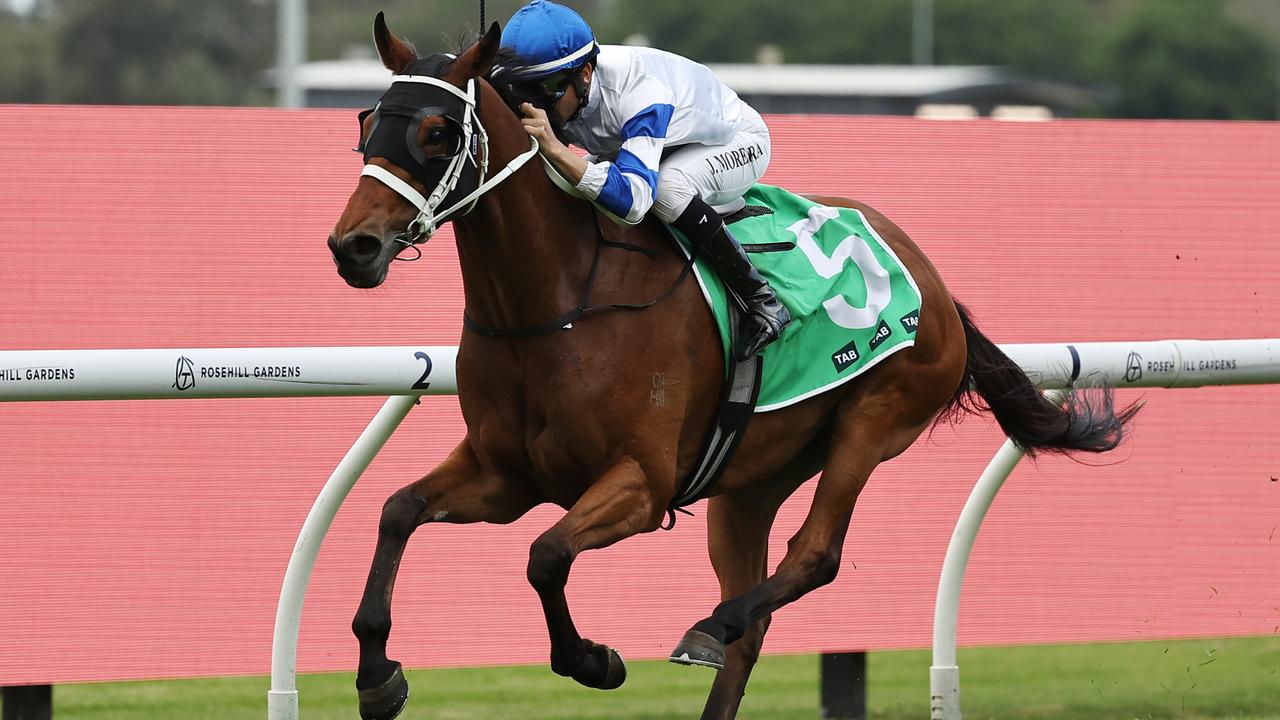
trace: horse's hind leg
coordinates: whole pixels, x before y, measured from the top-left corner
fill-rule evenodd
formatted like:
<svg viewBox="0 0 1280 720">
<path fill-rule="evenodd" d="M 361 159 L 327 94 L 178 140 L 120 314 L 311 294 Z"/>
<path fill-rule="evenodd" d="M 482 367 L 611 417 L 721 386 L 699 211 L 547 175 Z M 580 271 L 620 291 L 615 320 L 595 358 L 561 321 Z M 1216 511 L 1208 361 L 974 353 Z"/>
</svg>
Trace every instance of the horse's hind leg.
<svg viewBox="0 0 1280 720">
<path fill-rule="evenodd" d="M 527 577 L 538 594 L 545 614 L 551 645 L 551 665 L 554 672 L 574 679 L 585 686 L 600 689 L 614 689 L 625 681 L 625 666 L 617 653 L 607 646 L 582 638 L 572 620 L 564 591 L 573 561 L 582 551 L 606 547 L 634 534 L 655 530 L 661 522 L 664 506 L 655 502 L 646 472 L 635 459 L 625 458 L 593 483 L 563 518 L 540 536 L 531 546 Z"/>
<path fill-rule="evenodd" d="M 708 541 L 710 558 L 720 583 L 722 600 L 728 600 L 758 585 L 767 575 L 768 536 L 782 498 L 766 499 L 754 496 L 725 495 L 711 498 L 707 507 Z M 752 669 L 758 657 L 771 617 L 767 615 L 750 625 L 740 639 L 727 647 L 723 669 L 717 673 L 701 717 L 705 720 L 730 720 L 735 717 Z"/>
<path fill-rule="evenodd" d="M 724 646 L 742 638 L 752 625 L 784 605 L 833 580 L 838 572 L 843 545 L 856 500 L 874 468 L 883 460 L 904 450 L 926 427 L 927 418 L 906 422 L 901 409 L 905 401 L 901 396 L 890 395 L 844 406 L 836 423 L 832 446 L 806 521 L 788 543 L 788 551 L 774 575 L 749 591 L 719 604 L 711 616 L 695 624 L 672 653 L 674 659 L 686 654 L 698 664 L 720 667 L 724 662 Z"/>
<path fill-rule="evenodd" d="M 352 624 L 353 631 L 359 641 L 360 653 L 356 684 L 360 697 L 360 715 L 366 720 L 388 720 L 399 714 L 407 699 L 408 688 L 399 663 L 387 659 L 386 648 L 391 626 L 391 601 L 396 575 L 408 538 L 418 526 L 431 521 L 458 523 L 486 522 L 506 524 L 517 519 L 541 501 L 531 490 L 531 485 L 511 480 L 483 469 L 466 439 L 447 458 L 424 478 L 395 492 L 384 505 L 379 525 L 378 539 L 363 597 Z"/>
</svg>

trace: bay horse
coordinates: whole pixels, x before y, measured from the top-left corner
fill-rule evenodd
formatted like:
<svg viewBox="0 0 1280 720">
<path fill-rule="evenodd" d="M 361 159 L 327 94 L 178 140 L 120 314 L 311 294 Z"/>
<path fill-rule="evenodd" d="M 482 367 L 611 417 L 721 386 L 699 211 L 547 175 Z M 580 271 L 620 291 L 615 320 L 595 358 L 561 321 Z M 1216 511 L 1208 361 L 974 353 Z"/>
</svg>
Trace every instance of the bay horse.
<svg viewBox="0 0 1280 720">
<path fill-rule="evenodd" d="M 411 46 L 390 32 L 381 13 L 374 21 L 375 45 L 395 81 L 376 111 L 361 116 L 361 145 L 368 164 L 327 242 L 342 278 L 353 287 L 374 287 L 384 280 L 392 260 L 447 218 L 454 222 L 466 310 L 455 370 L 466 436 L 441 464 L 385 501 L 366 587 L 351 627 L 360 644 L 356 686 L 363 719 L 388 720 L 403 710 L 409 690 L 400 665 L 386 656 L 394 578 L 409 536 L 425 523 L 511 523 L 542 502 L 560 505 L 567 513 L 531 545 L 526 576 L 540 598 L 549 634 L 551 669 L 591 688 L 612 689 L 625 680 L 625 666 L 616 651 L 579 635 L 563 591 L 576 556 L 660 528 L 681 480 L 692 471 L 723 392 L 725 370 L 721 344 L 699 287 L 682 273 L 685 258 L 656 219 L 629 228 L 601 222 L 591 204 L 558 191 L 538 163 L 513 106 L 489 80 L 500 38 L 498 23 L 458 56 L 419 57 Z M 923 297 L 915 343 L 848 383 L 785 408 L 755 415 L 730 467 L 711 491 L 706 510 L 710 558 L 721 587 L 721 602 L 682 638 L 671 659 L 718 669 L 701 717 L 734 718 L 774 611 L 835 579 L 855 502 L 875 467 L 905 451 L 932 423 L 988 407 L 1007 434 L 1028 451 L 1104 451 L 1116 446 L 1134 410 L 1115 411 L 1109 391 L 1055 405 L 977 328 L 919 247 L 886 217 L 861 202 L 822 196 L 821 204 L 860 209 L 913 275 Z M 820 470 L 811 508 L 772 575 L 767 556 L 769 531 L 782 501 Z M 662 298 L 643 311 L 581 312 L 588 290 L 599 306 Z M 651 391 L 654 378 L 663 378 L 662 402 Z"/>
</svg>

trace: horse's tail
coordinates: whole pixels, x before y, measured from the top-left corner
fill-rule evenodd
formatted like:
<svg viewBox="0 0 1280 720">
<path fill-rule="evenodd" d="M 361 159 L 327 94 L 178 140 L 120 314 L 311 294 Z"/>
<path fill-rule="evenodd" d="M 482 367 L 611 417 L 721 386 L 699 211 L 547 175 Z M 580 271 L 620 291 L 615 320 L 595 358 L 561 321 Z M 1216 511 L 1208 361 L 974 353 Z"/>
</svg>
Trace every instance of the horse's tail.
<svg viewBox="0 0 1280 720">
<path fill-rule="evenodd" d="M 957 301 L 956 306 L 964 328 L 967 347 L 965 374 L 959 387 L 940 417 L 945 420 L 953 420 L 966 413 L 977 413 L 990 409 L 1005 434 L 1030 455 L 1038 451 L 1066 453 L 1075 451 L 1102 452 L 1115 448 L 1123 438 L 1126 426 L 1140 408 L 1138 403 L 1116 412 L 1112 389 L 1104 388 L 1082 392 L 1069 392 L 1061 406 L 1048 401 L 1022 370 L 977 328 L 967 309 Z"/>
</svg>

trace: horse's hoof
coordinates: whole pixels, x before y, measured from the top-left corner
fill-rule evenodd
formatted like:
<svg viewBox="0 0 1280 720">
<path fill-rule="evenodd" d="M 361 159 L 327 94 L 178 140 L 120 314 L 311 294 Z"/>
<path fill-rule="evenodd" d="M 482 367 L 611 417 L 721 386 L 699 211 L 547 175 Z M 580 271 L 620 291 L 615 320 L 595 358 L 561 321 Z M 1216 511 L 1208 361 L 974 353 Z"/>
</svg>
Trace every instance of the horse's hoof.
<svg viewBox="0 0 1280 720">
<path fill-rule="evenodd" d="M 697 630 L 689 630 L 682 639 L 670 656 L 669 661 L 677 664 L 710 667 L 719 670 L 724 669 L 725 655 L 725 644 L 708 634 Z"/>
<path fill-rule="evenodd" d="M 409 687 L 403 673 L 401 664 L 397 662 L 391 676 L 379 686 L 359 691 L 359 710 L 362 720 L 392 720 L 402 712 L 407 702 L 409 691 Z"/>
<path fill-rule="evenodd" d="M 598 688 L 604 690 L 611 690 L 620 687 L 625 681 L 627 673 L 625 664 L 619 653 L 613 649 L 606 646 L 605 648 L 608 652 L 608 668 L 604 680 Z"/>
<path fill-rule="evenodd" d="M 582 668 L 572 676 L 577 681 L 584 686 L 602 690 L 610 690 L 618 688 L 626 681 L 626 666 L 620 655 L 614 649 L 585 639 L 587 655 L 590 660 L 587 665 L 591 666 L 591 671 L 583 673 Z M 603 676 L 599 673 L 598 669 L 601 662 L 605 665 Z"/>
</svg>

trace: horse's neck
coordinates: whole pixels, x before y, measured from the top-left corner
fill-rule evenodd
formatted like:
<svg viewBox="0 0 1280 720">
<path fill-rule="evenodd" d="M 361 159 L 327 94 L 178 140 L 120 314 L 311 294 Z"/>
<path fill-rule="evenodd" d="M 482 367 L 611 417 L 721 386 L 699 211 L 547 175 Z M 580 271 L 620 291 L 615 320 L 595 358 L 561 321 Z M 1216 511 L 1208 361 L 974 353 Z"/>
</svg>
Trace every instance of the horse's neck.
<svg viewBox="0 0 1280 720">
<path fill-rule="evenodd" d="M 476 323 L 492 327 L 513 328 L 543 325 L 576 307 L 582 299 L 595 250 L 597 232 L 590 207 L 558 191 L 543 174 L 539 158 L 534 158 L 520 171 L 483 197 L 473 212 L 455 224 L 467 313 Z"/>
</svg>

